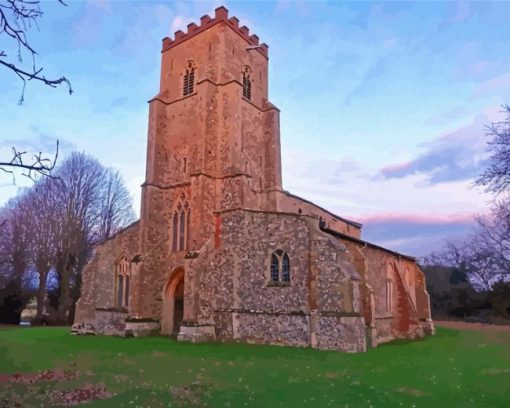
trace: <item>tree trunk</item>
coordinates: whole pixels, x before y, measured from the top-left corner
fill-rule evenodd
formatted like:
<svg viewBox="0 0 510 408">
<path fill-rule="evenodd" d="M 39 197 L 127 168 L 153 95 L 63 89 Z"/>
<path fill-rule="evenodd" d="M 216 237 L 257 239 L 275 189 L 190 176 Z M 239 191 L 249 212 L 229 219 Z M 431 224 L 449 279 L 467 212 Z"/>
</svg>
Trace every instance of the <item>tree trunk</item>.
<svg viewBox="0 0 510 408">
<path fill-rule="evenodd" d="M 36 263 L 37 270 L 39 274 L 39 284 L 36 296 L 37 302 L 37 320 L 41 322 L 43 313 L 46 294 L 47 276 L 48 278 L 49 267 L 47 262 L 41 262 Z"/>
</svg>

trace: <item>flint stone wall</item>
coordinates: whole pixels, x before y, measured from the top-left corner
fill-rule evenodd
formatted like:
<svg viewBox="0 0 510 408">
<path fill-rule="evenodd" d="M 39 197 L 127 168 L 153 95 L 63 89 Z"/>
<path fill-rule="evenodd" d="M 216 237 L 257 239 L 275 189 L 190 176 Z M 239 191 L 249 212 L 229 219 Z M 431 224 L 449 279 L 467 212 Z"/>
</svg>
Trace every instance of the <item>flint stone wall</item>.
<svg viewBox="0 0 510 408">
<path fill-rule="evenodd" d="M 76 305 L 76 309 L 74 323 L 90 323 L 94 324 L 96 313 L 96 308 L 113 308 L 115 299 L 115 263 L 119 256 L 126 255 L 129 261 L 138 253 L 138 240 L 140 223 L 137 221 L 96 247 L 95 246 L 93 258 L 83 269 L 82 276 L 81 296 Z M 138 294 L 135 282 L 137 275 L 137 265 L 131 262 L 130 277 L 130 281 L 131 299 L 135 299 Z"/>
<path fill-rule="evenodd" d="M 93 324 L 95 328 L 96 334 L 103 335 L 124 336 L 125 332 L 126 325 L 125 320 L 128 316 L 127 312 L 118 311 L 110 310 L 105 310 L 97 309 L 95 314 L 95 318 Z"/>
<path fill-rule="evenodd" d="M 191 275 L 196 277 L 199 290 L 198 322 L 214 322 L 217 338 L 221 340 L 241 340 L 253 343 L 276 344 L 303 347 L 314 347 L 347 351 L 363 351 L 366 347 L 364 321 L 362 316 L 358 283 L 359 276 L 350 263 L 344 246 L 318 229 L 318 219 L 292 214 L 263 212 L 247 210 L 235 210 L 221 213 L 220 228 L 216 245 L 211 243 L 202 250 L 199 257 L 188 265 Z M 270 279 L 270 255 L 279 248 L 289 254 L 291 270 L 291 282 L 274 284 Z M 316 324 L 311 324 L 311 311 L 319 314 Z M 312 279 L 312 268 L 318 276 Z M 312 342 L 312 331 L 318 342 Z"/>
</svg>

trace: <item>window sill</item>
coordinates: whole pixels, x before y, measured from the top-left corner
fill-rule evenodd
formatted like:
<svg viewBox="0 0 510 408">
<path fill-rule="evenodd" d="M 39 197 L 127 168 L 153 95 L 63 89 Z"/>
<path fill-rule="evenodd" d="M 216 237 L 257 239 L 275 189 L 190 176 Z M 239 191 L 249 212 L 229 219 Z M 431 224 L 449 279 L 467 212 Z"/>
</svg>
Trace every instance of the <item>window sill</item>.
<svg viewBox="0 0 510 408">
<path fill-rule="evenodd" d="M 265 286 L 268 287 L 290 287 L 292 283 L 288 282 L 272 281 L 268 281 Z"/>
</svg>

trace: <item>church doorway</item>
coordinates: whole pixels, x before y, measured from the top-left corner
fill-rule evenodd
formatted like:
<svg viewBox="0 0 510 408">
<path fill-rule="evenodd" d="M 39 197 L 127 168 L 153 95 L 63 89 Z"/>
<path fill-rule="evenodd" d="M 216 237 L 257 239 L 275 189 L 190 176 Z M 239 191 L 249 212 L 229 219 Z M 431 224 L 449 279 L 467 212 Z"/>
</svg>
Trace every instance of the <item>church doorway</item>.
<svg viewBox="0 0 510 408">
<path fill-rule="evenodd" d="M 162 329 L 162 334 L 171 335 L 177 335 L 179 331 L 183 318 L 184 312 L 184 268 L 179 268 L 172 272 L 164 289 L 163 304 Z"/>
</svg>

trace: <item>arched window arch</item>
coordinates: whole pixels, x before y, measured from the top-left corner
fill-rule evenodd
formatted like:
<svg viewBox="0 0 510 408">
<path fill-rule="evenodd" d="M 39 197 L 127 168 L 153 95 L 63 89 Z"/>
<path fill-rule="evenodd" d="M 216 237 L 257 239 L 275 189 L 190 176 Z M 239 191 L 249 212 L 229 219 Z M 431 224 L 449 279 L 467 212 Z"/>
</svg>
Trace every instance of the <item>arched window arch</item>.
<svg viewBox="0 0 510 408">
<path fill-rule="evenodd" d="M 246 66 L 243 71 L 243 97 L 249 100 L 251 100 L 251 85 L 250 68 Z"/>
<path fill-rule="evenodd" d="M 121 255 L 117 260 L 115 264 L 115 274 L 116 288 L 115 305 L 119 307 L 129 307 L 129 301 L 130 269 L 130 264 L 126 256 L 127 255 Z"/>
<path fill-rule="evenodd" d="M 183 80 L 183 96 L 191 95 L 194 91 L 195 73 L 196 68 L 194 62 L 192 61 L 188 61 L 186 65 Z"/>
<path fill-rule="evenodd" d="M 290 259 L 287 253 L 280 249 L 274 251 L 271 255 L 270 268 L 270 279 L 271 283 L 276 283 L 280 282 L 284 284 L 290 284 L 291 276 L 290 263 Z"/>
<path fill-rule="evenodd" d="M 190 232 L 190 226 L 191 210 L 187 202 L 179 202 L 173 213 L 172 222 L 172 234 L 171 232 L 172 239 L 171 248 L 173 252 L 186 250 L 189 248 Z"/>
</svg>

